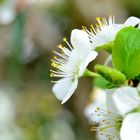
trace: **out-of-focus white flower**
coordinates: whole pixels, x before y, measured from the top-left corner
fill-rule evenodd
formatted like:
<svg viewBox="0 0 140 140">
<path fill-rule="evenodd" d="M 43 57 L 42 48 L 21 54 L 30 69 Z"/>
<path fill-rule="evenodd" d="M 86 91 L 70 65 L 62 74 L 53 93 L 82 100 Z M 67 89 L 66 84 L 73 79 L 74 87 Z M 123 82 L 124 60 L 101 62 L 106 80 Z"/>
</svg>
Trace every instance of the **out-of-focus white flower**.
<svg viewBox="0 0 140 140">
<path fill-rule="evenodd" d="M 4 0 L 4 1 L 0 6 L 0 24 L 5 24 L 3 25 L 8 24 L 9 24 L 14 21 L 14 20 L 16 16 L 16 8 L 15 10 L 16 4 L 16 0 Z"/>
<path fill-rule="evenodd" d="M 99 47 L 97 46 L 101 46 L 110 42 L 114 40 L 119 30 L 125 27 L 131 26 L 135 26 L 140 23 L 140 19 L 136 17 L 130 17 L 123 23 L 125 24 L 116 24 L 115 22 L 115 18 L 114 16 L 110 16 L 108 20 L 107 20 L 104 18 L 100 19 L 99 17 L 97 18 L 96 19 L 98 23 L 95 28 L 92 24 L 91 27 L 91 31 L 87 31 L 89 30 L 85 27 L 82 28 L 89 34 L 89 37 L 94 48 Z"/>
<path fill-rule="evenodd" d="M 87 33 L 81 30 L 74 29 L 71 34 L 71 42 L 72 46 L 68 43 L 66 39 L 64 37 L 64 40 L 67 44 L 69 47 L 69 49 L 60 45 L 57 47 L 61 49 L 62 53 L 54 52 L 58 57 L 55 56 L 53 60 L 51 65 L 55 68 L 57 69 L 55 70 L 51 70 L 51 77 L 62 77 L 62 79 L 58 80 L 54 86 L 53 89 L 53 91 L 56 96 L 59 100 L 62 100 L 62 103 L 65 103 L 72 95 L 77 87 L 78 83 L 78 79 L 83 75 L 89 63 L 97 57 L 98 53 L 94 51 L 92 51 L 92 49 Z"/>
<path fill-rule="evenodd" d="M 97 124 L 99 125 L 92 128 L 96 131 L 101 134 L 97 134 L 100 136 L 99 139 L 103 137 L 102 136 L 102 134 L 104 139 L 113 139 L 113 140 L 117 139 L 128 140 L 126 139 L 131 140 L 132 138 L 131 136 L 130 139 L 129 138 L 129 137 L 131 134 L 131 132 L 134 139 L 137 140 L 140 138 L 139 128 L 138 124 L 140 121 L 140 113 L 130 113 L 129 115 L 129 112 L 136 108 L 140 105 L 140 97 L 139 97 L 137 89 L 134 89 L 136 88 L 125 86 L 127 87 L 122 87 L 115 90 L 112 95 L 111 98 L 106 97 L 106 101 L 108 102 L 108 100 L 112 100 L 113 101 L 109 103 L 111 104 L 106 103 L 107 105 L 107 109 L 105 109 L 99 106 L 99 107 L 95 106 L 95 104 L 93 105 L 94 109 L 96 107 L 96 111 L 95 109 L 93 110 L 94 112 L 92 113 L 95 118 L 93 119 L 95 124 Z M 131 124 L 132 125 L 134 126 L 131 129 L 133 131 L 130 131 Z M 134 118 L 136 119 L 135 123 L 132 123 Z M 97 121 L 96 123 L 96 120 L 100 120 L 99 122 Z M 113 110 L 113 106 L 115 107 Z M 117 111 L 116 109 L 117 107 Z"/>
<path fill-rule="evenodd" d="M 3 91 L 5 90 L 0 89 L 0 127 L 7 125 L 8 125 L 14 121 L 15 112 L 14 107 L 14 105 L 11 99 L 11 97 L 6 93 L 8 92 Z"/>
<path fill-rule="evenodd" d="M 0 91 L 0 140 L 20 140 L 18 139 L 23 140 L 24 138 L 24 136 L 20 128 L 18 127 L 14 124 L 15 116 L 15 107 L 14 103 L 12 99 L 12 91 L 8 88 L 1 88 Z"/>
<path fill-rule="evenodd" d="M 107 108 L 106 93 L 105 91 L 98 88 L 97 88 L 91 93 L 93 94 L 92 97 L 91 101 L 92 101 L 91 103 L 87 105 L 84 111 L 84 113 L 85 117 L 89 120 L 90 124 L 91 122 L 95 122 L 99 123 L 101 120 L 101 118 L 96 117 L 94 113 L 96 109 L 96 108 L 100 106 L 102 108 L 106 110 Z"/>
<path fill-rule="evenodd" d="M 101 116 L 99 117 L 97 117 L 97 113 L 96 115 L 95 111 L 97 108 L 98 107 L 99 107 L 105 110 L 109 109 L 110 110 L 116 111 L 118 112 L 116 105 L 112 102 L 114 102 L 112 98 L 113 98 L 113 93 L 114 89 L 112 90 L 113 89 L 104 90 L 99 88 L 95 88 L 92 93 L 93 94 L 92 96 L 91 103 L 88 104 L 85 109 L 84 112 L 85 117 L 92 123 L 93 122 L 99 123 L 100 122 L 102 118 Z"/>
<path fill-rule="evenodd" d="M 121 138 L 121 140 L 130 140 L 134 139 L 135 140 L 139 140 L 140 138 L 140 124 L 139 126 L 140 120 L 140 113 L 131 113 L 125 116 L 124 117 L 116 113 L 109 111 L 103 110 L 99 108 L 97 108 L 97 112 L 99 117 L 101 116 L 105 117 L 104 118 L 100 123 L 98 127 L 93 127 L 92 129 L 98 132 L 98 136 L 99 140 L 101 140 L 103 138 L 105 140 L 111 139 L 109 140 L 117 140 Z"/>
<path fill-rule="evenodd" d="M 123 119 L 123 117 L 119 114 L 109 110 L 105 110 L 101 108 L 97 107 L 95 111 L 96 117 L 101 118 L 102 118 L 98 126 L 94 126 L 93 125 L 92 130 L 98 132 L 96 133 L 100 133 L 101 136 L 102 134 L 105 139 L 106 140 L 118 140 L 120 137 L 120 130 Z M 96 122 L 95 123 L 96 125 Z"/>
<path fill-rule="evenodd" d="M 116 132 L 115 125 L 119 125 L 112 121 L 115 119 L 120 119 L 121 115 L 117 114 L 116 114 L 110 111 L 112 110 L 117 112 L 116 106 L 113 102 L 112 97 L 113 99 L 113 93 L 114 89 L 112 90 L 102 90 L 97 88 L 97 89 L 94 90 L 93 95 L 92 103 L 91 103 L 88 105 L 86 107 L 84 111 L 85 116 L 86 116 L 90 123 L 94 125 L 95 124 L 96 126 L 99 125 L 99 127 L 92 127 L 92 130 L 97 131 L 97 136 L 96 134 L 97 139 L 101 140 L 105 140 L 111 137 L 108 135 L 112 134 L 114 138 L 114 134 L 115 135 L 117 139 L 119 134 L 117 131 Z M 103 130 L 104 127 L 108 127 L 110 128 L 106 129 Z M 114 127 L 110 127 L 110 125 L 114 125 Z M 105 123 L 109 122 L 108 123 L 108 124 Z"/>
<path fill-rule="evenodd" d="M 9 125 L 11 126 L 6 127 L 8 126 L 3 127 L 5 126 L 1 127 L 0 128 L 0 140 L 25 140 L 24 135 L 21 130 L 21 129 L 16 126 L 12 124 Z"/>
</svg>

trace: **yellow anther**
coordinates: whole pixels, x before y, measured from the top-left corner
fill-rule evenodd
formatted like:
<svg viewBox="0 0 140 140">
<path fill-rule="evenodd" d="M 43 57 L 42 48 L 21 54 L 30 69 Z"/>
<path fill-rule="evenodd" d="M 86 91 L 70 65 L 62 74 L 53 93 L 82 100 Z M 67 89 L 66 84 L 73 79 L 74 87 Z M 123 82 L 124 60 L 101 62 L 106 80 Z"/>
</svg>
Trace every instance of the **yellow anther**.
<svg viewBox="0 0 140 140">
<path fill-rule="evenodd" d="M 53 64 L 53 62 L 51 62 L 51 67 Z"/>
<path fill-rule="evenodd" d="M 61 49 L 63 48 L 63 47 L 60 43 L 57 47 Z"/>
<path fill-rule="evenodd" d="M 65 38 L 62 39 L 64 40 L 62 41 L 67 42 L 67 39 Z"/>
<path fill-rule="evenodd" d="M 50 77 L 53 77 L 53 73 L 52 74 L 51 72 Z"/>
<path fill-rule="evenodd" d="M 94 29 L 90 28 L 90 31 L 93 32 L 93 30 Z"/>
<path fill-rule="evenodd" d="M 104 128 L 100 128 L 100 132 L 103 133 L 104 132 Z"/>
<path fill-rule="evenodd" d="M 99 21 L 100 21 L 100 17 L 97 17 L 96 20 Z"/>
<path fill-rule="evenodd" d="M 99 25 L 95 25 L 98 27 L 98 26 L 101 27 L 104 25 L 103 17 L 102 19 L 98 17 L 96 19 Z"/>
<path fill-rule="evenodd" d="M 56 64 L 55 63 L 51 63 L 52 68 L 53 67 L 56 67 Z"/>
<path fill-rule="evenodd" d="M 82 30 L 85 32 L 87 32 L 87 27 L 86 26 L 82 26 Z"/>
<path fill-rule="evenodd" d="M 97 23 L 96 26 L 97 28 L 100 27 Z"/>
<path fill-rule="evenodd" d="M 110 114 L 113 112 L 109 111 L 106 113 Z"/>
<path fill-rule="evenodd" d="M 100 110 L 99 106 L 98 108 L 97 106 L 96 110 Z"/>
<path fill-rule="evenodd" d="M 87 28 L 85 27 L 87 26 L 82 26 L 83 29 Z"/>
<path fill-rule="evenodd" d="M 59 68 L 59 65 L 53 62 L 51 64 L 52 67 Z"/>
<path fill-rule="evenodd" d="M 56 55 L 55 57 L 54 55 L 53 59 L 57 59 Z"/>
</svg>

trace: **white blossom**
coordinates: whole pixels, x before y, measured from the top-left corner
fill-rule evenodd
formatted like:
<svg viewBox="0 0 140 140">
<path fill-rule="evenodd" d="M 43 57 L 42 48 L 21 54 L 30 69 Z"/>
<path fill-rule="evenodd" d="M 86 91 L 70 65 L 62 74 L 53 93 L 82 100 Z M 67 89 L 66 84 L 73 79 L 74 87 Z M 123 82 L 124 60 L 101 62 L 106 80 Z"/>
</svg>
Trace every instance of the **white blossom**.
<svg viewBox="0 0 140 140">
<path fill-rule="evenodd" d="M 15 5 L 16 7 L 16 2 L 18 1 L 14 0 L 3 0 L 5 1 L 1 3 L 3 4 L 0 5 L 0 24 L 5 24 L 3 25 L 8 24 L 9 24 L 15 20 L 16 16 L 16 9 Z"/>
<path fill-rule="evenodd" d="M 100 137 L 103 136 L 104 140 L 117 140 L 121 138 L 121 140 L 132 140 L 132 138 L 136 140 L 139 140 L 140 136 L 139 129 L 140 131 L 139 125 L 138 125 L 140 122 L 140 113 L 134 113 L 130 111 L 132 111 L 138 107 L 139 107 L 140 103 L 140 99 L 139 94 L 136 88 L 135 88 L 127 86 L 118 88 L 116 90 L 115 89 L 111 96 L 106 96 L 106 102 L 104 102 L 104 108 L 102 108 L 103 106 L 99 99 L 99 103 L 96 103 L 97 101 L 94 102 L 97 104 L 92 104 L 92 108 L 95 108 L 96 106 L 96 111 L 95 109 L 90 112 L 91 115 L 95 117 L 96 118 L 92 118 L 93 124 L 93 130 L 97 131 L 97 132 Z M 97 106 L 97 105 L 101 105 L 102 106 Z M 109 105 L 108 103 L 109 100 Z M 98 120 L 100 121 L 95 121 Z M 135 118 L 135 122 L 134 120 Z"/>
<path fill-rule="evenodd" d="M 97 23 L 95 28 L 92 24 L 91 26 L 91 30 L 90 31 L 85 27 L 82 28 L 89 34 L 89 36 L 90 40 L 93 47 L 95 49 L 96 47 L 104 45 L 112 41 L 114 41 L 115 38 L 117 33 L 118 33 L 118 31 L 125 27 L 132 26 L 134 27 L 135 26 L 140 23 L 140 19 L 136 17 L 130 17 L 123 23 L 125 24 L 119 24 L 115 23 L 115 16 L 110 16 L 108 20 L 106 18 L 102 18 L 102 19 L 98 17 L 97 19 L 96 17 L 96 19 L 98 23 L 98 25 Z"/>
<path fill-rule="evenodd" d="M 78 30 L 76 29 L 72 31 L 71 38 L 71 43 L 72 45 L 69 44 L 65 38 L 64 39 L 64 40 L 70 48 L 63 47 L 62 45 L 60 45 L 57 47 L 60 48 L 62 52 L 63 53 L 54 52 L 57 56 L 56 55 L 52 61 L 52 63 L 51 65 L 57 70 L 51 70 L 51 77 L 58 77 L 63 79 L 57 80 L 53 88 L 53 92 L 59 100 L 62 100 L 62 103 L 65 103 L 72 95 L 77 87 L 78 83 L 78 79 L 83 75 L 89 63 L 96 58 L 98 54 L 96 51 L 92 51 L 92 48 L 88 38 L 87 33 L 81 30 Z"/>
</svg>

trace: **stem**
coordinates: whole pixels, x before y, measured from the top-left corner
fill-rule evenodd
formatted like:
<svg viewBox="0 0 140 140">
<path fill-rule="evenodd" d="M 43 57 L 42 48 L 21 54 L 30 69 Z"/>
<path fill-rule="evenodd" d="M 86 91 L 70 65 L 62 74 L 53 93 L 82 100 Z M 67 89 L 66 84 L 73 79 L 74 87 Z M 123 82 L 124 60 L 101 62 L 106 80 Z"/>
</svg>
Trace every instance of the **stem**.
<svg viewBox="0 0 140 140">
<path fill-rule="evenodd" d="M 83 76 L 86 77 L 100 77 L 100 75 L 87 69 L 86 69 Z"/>
<path fill-rule="evenodd" d="M 21 74 L 22 66 L 23 66 L 20 61 L 21 60 L 22 50 L 23 41 L 24 35 L 24 31 L 26 16 L 26 10 L 24 13 L 24 11 L 20 13 L 19 14 L 12 29 L 12 34 L 13 36 L 11 44 L 12 50 L 11 54 L 12 53 L 9 67 L 7 77 L 8 82 L 14 86 L 18 87 L 18 86 L 21 82 Z"/>
</svg>

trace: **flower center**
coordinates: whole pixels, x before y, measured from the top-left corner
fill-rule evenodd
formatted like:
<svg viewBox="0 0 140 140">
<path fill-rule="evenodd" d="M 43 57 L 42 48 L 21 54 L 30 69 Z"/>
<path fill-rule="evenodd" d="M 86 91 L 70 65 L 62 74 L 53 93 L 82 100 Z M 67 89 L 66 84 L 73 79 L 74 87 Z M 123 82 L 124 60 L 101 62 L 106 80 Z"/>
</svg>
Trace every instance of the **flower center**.
<svg viewBox="0 0 140 140">
<path fill-rule="evenodd" d="M 63 40 L 68 46 L 68 48 L 65 47 L 60 44 L 61 45 L 58 45 L 59 50 L 60 48 L 60 53 L 55 51 L 53 51 L 56 56 L 53 57 L 53 59 L 51 59 L 51 66 L 54 68 L 50 70 L 50 77 L 58 78 L 62 78 L 64 77 L 68 79 L 72 79 L 76 77 L 77 78 L 76 76 L 80 76 L 78 75 L 79 71 L 78 67 L 80 66 L 81 62 L 80 58 L 76 59 L 75 58 L 77 54 L 74 49 L 73 46 L 71 46 L 67 41 L 65 37 Z M 56 81 L 52 81 L 53 83 L 58 82 Z"/>
<path fill-rule="evenodd" d="M 97 108 L 95 111 L 95 115 L 94 113 L 95 116 L 100 118 L 101 120 L 99 124 L 98 124 L 95 122 L 94 126 L 90 129 L 92 130 L 100 133 L 100 135 L 104 135 L 108 140 L 112 140 L 115 139 L 119 140 L 120 138 L 119 134 L 123 119 L 122 116 L 119 115 L 110 111 L 107 111 L 102 109 L 98 107 Z"/>
</svg>

